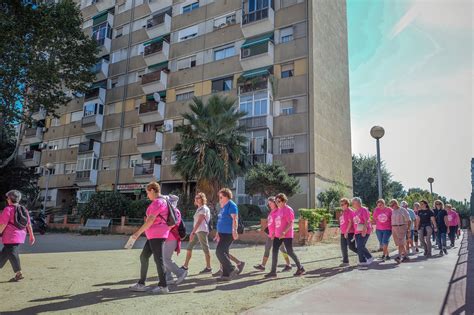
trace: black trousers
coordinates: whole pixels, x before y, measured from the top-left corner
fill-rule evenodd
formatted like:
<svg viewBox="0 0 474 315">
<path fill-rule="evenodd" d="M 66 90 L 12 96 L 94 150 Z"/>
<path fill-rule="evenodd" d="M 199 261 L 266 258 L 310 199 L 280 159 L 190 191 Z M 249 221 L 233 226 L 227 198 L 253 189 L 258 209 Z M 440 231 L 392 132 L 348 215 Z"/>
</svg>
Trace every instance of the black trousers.
<svg viewBox="0 0 474 315">
<path fill-rule="evenodd" d="M 153 255 L 155 263 L 156 263 L 159 280 L 158 286 L 165 287 L 167 286 L 165 275 L 163 260 L 163 246 L 166 239 L 160 238 L 155 239 L 150 239 L 145 243 L 144 247 L 140 256 L 141 267 L 140 272 L 140 277 L 139 284 L 145 284 L 148 269 L 149 265 L 149 258 Z"/>
<path fill-rule="evenodd" d="M 341 234 L 340 241 L 341 251 L 342 253 L 343 263 L 349 263 L 348 253 L 348 249 L 357 254 L 357 250 L 355 241 L 354 237 L 354 233 L 348 233 L 348 238 L 346 239 L 343 234 Z"/>
<path fill-rule="evenodd" d="M 448 235 L 449 235 L 450 242 L 452 246 L 454 246 L 456 237 L 457 235 L 458 226 L 450 226 L 450 231 Z"/>
<path fill-rule="evenodd" d="M 293 249 L 293 238 L 286 238 L 282 239 L 274 237 L 273 241 L 272 256 L 272 264 L 271 271 L 272 273 L 276 273 L 278 258 L 279 250 L 282 243 L 284 244 L 287 251 L 288 256 L 290 256 L 293 260 L 297 266 L 298 270 L 302 267 L 300 262 Z"/>
<path fill-rule="evenodd" d="M 219 233 L 219 241 L 216 248 L 216 255 L 219 261 L 222 266 L 222 276 L 228 277 L 234 268 L 231 262 L 229 255 L 229 251 L 230 247 L 234 240 L 232 234 L 224 233 Z"/>
<path fill-rule="evenodd" d="M 21 268 L 19 254 L 19 244 L 4 244 L 4 246 L 1 252 L 0 253 L 0 269 L 4 267 L 7 261 L 10 261 L 10 263 L 15 273 L 21 271 Z"/>
</svg>

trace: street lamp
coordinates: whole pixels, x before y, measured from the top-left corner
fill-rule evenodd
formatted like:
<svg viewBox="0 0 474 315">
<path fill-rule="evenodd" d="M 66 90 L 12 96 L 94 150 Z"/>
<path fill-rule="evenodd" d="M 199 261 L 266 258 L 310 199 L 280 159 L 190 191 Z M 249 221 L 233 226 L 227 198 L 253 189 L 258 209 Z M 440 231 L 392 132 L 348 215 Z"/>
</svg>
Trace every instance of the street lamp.
<svg viewBox="0 0 474 315">
<path fill-rule="evenodd" d="M 373 138 L 376 139 L 377 159 L 377 169 L 378 187 L 378 191 L 379 199 L 383 198 L 382 191 L 382 178 L 381 167 L 380 146 L 380 142 L 379 140 L 384 136 L 385 132 L 384 128 L 380 126 L 375 126 L 371 128 L 370 133 Z"/>
<path fill-rule="evenodd" d="M 434 181 L 434 178 L 430 177 L 426 180 L 428 181 L 430 185 L 430 190 L 432 196 L 433 194 L 433 192 L 432 185 Z"/>
<path fill-rule="evenodd" d="M 43 212 L 45 215 L 46 211 L 46 204 L 48 195 L 48 191 L 49 181 L 52 169 L 56 168 L 55 167 L 53 163 L 48 163 L 44 166 L 46 166 L 47 173 L 45 189 L 45 195 L 43 205 Z"/>
</svg>

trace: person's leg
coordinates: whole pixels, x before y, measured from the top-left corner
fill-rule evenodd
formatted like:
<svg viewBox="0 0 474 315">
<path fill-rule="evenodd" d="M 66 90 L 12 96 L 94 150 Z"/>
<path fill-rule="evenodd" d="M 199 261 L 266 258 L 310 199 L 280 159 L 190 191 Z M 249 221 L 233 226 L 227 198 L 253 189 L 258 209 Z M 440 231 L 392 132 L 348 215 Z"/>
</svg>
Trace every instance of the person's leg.
<svg viewBox="0 0 474 315">
<path fill-rule="evenodd" d="M 6 263 L 9 259 L 10 252 L 11 250 L 9 245 L 7 244 L 5 245 L 4 245 L 1 252 L 0 253 L 0 269 L 2 269 L 5 265 Z"/>
<path fill-rule="evenodd" d="M 156 238 L 158 239 L 153 239 L 149 240 L 154 259 L 157 269 L 159 280 L 158 286 L 161 287 L 167 287 L 167 286 L 164 269 L 163 256 L 163 248 L 165 241 L 165 239 L 160 239 Z"/>
<path fill-rule="evenodd" d="M 10 244 L 11 246 L 11 248 L 9 260 L 13 269 L 14 273 L 19 274 L 21 274 L 21 267 L 19 253 L 19 244 Z"/>
<path fill-rule="evenodd" d="M 365 253 L 364 251 L 365 245 L 364 238 L 360 235 L 362 234 L 356 234 L 355 237 L 357 249 L 357 253 L 359 258 L 359 263 L 365 263 L 366 261 Z"/>
<path fill-rule="evenodd" d="M 454 247 L 455 242 L 456 228 L 457 227 L 453 226 L 451 227 L 450 228 L 449 234 L 450 246 L 453 247 Z"/>
<path fill-rule="evenodd" d="M 379 250 L 382 250 L 383 252 L 383 237 L 384 231 L 378 230 L 377 228 L 376 233 L 376 234 L 379 244 Z"/>
<path fill-rule="evenodd" d="M 273 242 L 270 237 L 267 237 L 265 244 L 264 250 L 264 254 L 262 260 L 261 266 L 265 266 L 267 262 L 270 255 L 270 249 L 272 248 Z"/>
<path fill-rule="evenodd" d="M 370 234 L 367 234 L 364 238 L 363 243 L 363 247 L 364 255 L 366 258 L 367 259 L 371 259 L 372 257 L 372 256 L 370 252 L 367 248 L 366 245 L 370 237 Z"/>
<path fill-rule="evenodd" d="M 189 263 L 192 257 L 192 252 L 194 248 L 198 241 L 198 239 L 197 235 L 194 235 L 193 240 L 190 241 L 187 246 L 187 252 L 186 256 L 185 261 L 182 267 L 187 270 L 188 269 Z"/>
<path fill-rule="evenodd" d="M 354 233 L 349 233 L 348 235 L 348 239 L 347 241 L 349 249 L 353 252 L 357 254 L 358 253 L 355 240 L 355 236 Z"/>
<path fill-rule="evenodd" d="M 152 253 L 149 240 L 147 240 L 142 250 L 140 257 L 141 268 L 140 269 L 140 279 L 137 283 L 142 284 L 144 285 L 146 281 L 147 273 L 149 265 L 149 258 L 151 257 Z"/>
<path fill-rule="evenodd" d="M 234 267 L 233 267 L 231 262 L 230 259 L 229 249 L 232 243 L 233 239 L 231 234 L 221 234 L 219 235 L 220 237 L 219 242 L 216 249 L 216 254 L 221 264 L 222 268 L 222 276 L 224 277 L 228 277 L 232 271 Z"/>
<path fill-rule="evenodd" d="M 388 245 L 389 243 L 392 232 L 391 230 L 385 230 L 382 235 L 383 253 L 384 257 L 389 257 Z"/>
<path fill-rule="evenodd" d="M 447 251 L 447 243 L 446 245 L 447 239 L 447 233 L 445 232 L 441 232 L 443 233 L 439 233 L 441 234 L 440 241 L 441 247 L 442 247 L 445 254 L 449 253 Z"/>
<path fill-rule="evenodd" d="M 166 271 L 174 274 L 179 278 L 183 276 L 186 271 L 185 269 L 179 268 L 177 264 L 173 261 L 172 257 L 174 253 L 177 246 L 177 240 L 166 240 L 163 246 L 163 260 L 164 266 Z"/>
<path fill-rule="evenodd" d="M 206 269 L 211 269 L 210 246 L 209 248 L 208 233 L 206 232 L 198 232 L 197 234 L 198 240 L 204 253 L 205 257 L 206 265 Z"/>
<path fill-rule="evenodd" d="M 349 240 L 344 237 L 344 234 L 341 234 L 340 237 L 340 244 L 342 256 L 343 263 L 349 263 L 348 252 L 348 242 L 350 242 L 350 240 Z"/>
<path fill-rule="evenodd" d="M 278 255 L 279 249 L 282 243 L 283 243 L 282 239 L 276 238 L 276 236 L 273 240 L 272 255 L 272 261 L 271 274 L 276 274 L 277 265 L 278 261 Z"/>
<path fill-rule="evenodd" d="M 433 230 L 431 226 L 428 226 L 424 229 L 426 229 L 426 239 L 425 237 L 426 247 L 427 255 L 430 256 L 431 256 L 432 252 L 432 244 L 431 242 Z"/>
<path fill-rule="evenodd" d="M 291 265 L 287 251 L 285 246 L 283 242 L 282 245 L 280 247 L 280 252 L 281 252 L 286 264 L 286 266 L 291 268 Z"/>
<path fill-rule="evenodd" d="M 292 258 L 296 265 L 299 270 L 300 268 L 301 270 L 302 266 L 298 258 L 293 249 L 293 238 L 286 238 L 282 240 L 286 248 L 289 257 L 290 256 Z"/>
</svg>

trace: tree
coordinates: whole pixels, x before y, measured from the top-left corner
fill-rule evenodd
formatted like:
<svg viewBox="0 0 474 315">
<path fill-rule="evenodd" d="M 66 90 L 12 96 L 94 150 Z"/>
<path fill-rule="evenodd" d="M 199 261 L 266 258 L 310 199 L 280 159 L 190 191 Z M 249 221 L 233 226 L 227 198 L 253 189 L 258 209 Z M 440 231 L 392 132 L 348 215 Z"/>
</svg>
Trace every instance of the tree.
<svg viewBox="0 0 474 315">
<path fill-rule="evenodd" d="M 251 167 L 246 175 L 245 182 L 246 193 L 252 196 L 259 194 L 267 198 L 271 196 L 274 196 L 279 193 L 284 193 L 289 197 L 295 195 L 300 190 L 299 181 L 294 177 L 288 175 L 284 166 L 278 163 L 270 164 L 258 163 Z"/>
<path fill-rule="evenodd" d="M 247 149 L 247 140 L 244 127 L 239 124 L 239 120 L 246 115 L 235 107 L 235 101 L 227 97 L 213 95 L 205 105 L 201 99 L 195 97 L 189 106 L 190 112 L 182 115 L 189 123 L 178 127 L 177 131 L 181 133 L 181 142 L 176 145 L 173 150 L 176 155 L 176 163 L 173 168 L 173 172 L 181 175 L 185 181 L 197 180 L 197 190 L 205 193 L 208 199 L 210 207 L 214 208 L 218 200 L 217 195 L 220 188 L 228 186 L 239 176 L 244 174 L 248 166 Z"/>
<path fill-rule="evenodd" d="M 127 212 L 130 206 L 130 201 L 122 194 L 118 192 L 100 192 L 93 194 L 88 203 L 85 204 L 82 213 L 82 215 L 85 219 L 90 218 L 99 218 L 102 216 L 109 218 L 118 218 L 122 216 L 126 216 L 128 214 Z"/>
<path fill-rule="evenodd" d="M 30 5 L 23 1 L 4 1 L 0 7 L 0 125 L 20 125 L 14 149 L 9 155 L 0 159 L 0 168 L 5 168 L 16 157 L 24 132 L 25 126 L 30 126 L 33 122 L 30 116 L 41 108 L 48 114 L 54 115 L 57 109 L 71 100 L 75 92 L 83 93 L 87 91 L 88 84 L 93 81 L 94 76 L 90 70 L 96 62 L 95 54 L 98 50 L 96 42 L 85 35 L 81 26 L 83 21 L 78 6 L 71 0 L 64 0 L 57 3 L 53 1 L 42 1 L 37 5 Z"/>
<path fill-rule="evenodd" d="M 341 183 L 337 183 L 331 187 L 327 190 L 318 194 L 317 198 L 321 202 L 322 206 L 328 210 L 331 210 L 337 207 L 338 207 L 340 199 L 345 195 L 345 191 L 344 187 Z"/>
</svg>

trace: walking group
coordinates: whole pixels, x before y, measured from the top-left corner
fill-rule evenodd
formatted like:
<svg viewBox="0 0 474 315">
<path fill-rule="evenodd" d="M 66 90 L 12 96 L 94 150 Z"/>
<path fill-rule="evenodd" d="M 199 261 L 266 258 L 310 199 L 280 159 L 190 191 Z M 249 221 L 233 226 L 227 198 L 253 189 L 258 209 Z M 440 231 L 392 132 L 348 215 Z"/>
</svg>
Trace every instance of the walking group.
<svg viewBox="0 0 474 315">
<path fill-rule="evenodd" d="M 400 203 L 395 199 L 390 200 L 388 208 L 383 198 L 378 200 L 375 208 L 371 214 L 368 209 L 362 206 L 362 200 L 357 197 L 350 200 L 343 198 L 340 202 L 342 212 L 339 219 L 341 232 L 341 250 L 343 259 L 341 267 L 349 267 L 348 249 L 358 255 L 359 267 L 363 269 L 368 267 L 374 260 L 366 245 L 375 224 L 375 231 L 379 244 L 379 251 L 382 252 L 381 261 L 390 261 L 389 244 L 392 236 L 399 254 L 394 258 L 398 264 L 410 260 L 409 255 L 419 253 L 421 248 L 425 257 L 432 257 L 432 240 L 436 242 L 440 256 L 448 255 L 447 238 L 449 237 L 451 248 L 455 246 L 455 241 L 459 236 L 460 217 L 455 208 L 448 204 L 444 205 L 439 199 L 434 202 L 434 208 L 430 209 L 428 202 L 424 200 L 414 203 L 413 209 L 409 208 L 408 204 L 405 200 Z"/>
</svg>

